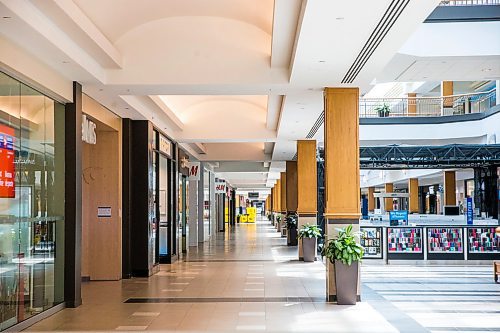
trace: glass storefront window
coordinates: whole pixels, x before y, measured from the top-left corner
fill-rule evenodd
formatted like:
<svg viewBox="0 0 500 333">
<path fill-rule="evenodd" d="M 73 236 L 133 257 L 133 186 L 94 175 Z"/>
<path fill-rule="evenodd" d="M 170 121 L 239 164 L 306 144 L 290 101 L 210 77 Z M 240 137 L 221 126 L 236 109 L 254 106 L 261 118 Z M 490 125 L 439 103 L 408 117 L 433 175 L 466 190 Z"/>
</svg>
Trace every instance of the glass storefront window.
<svg viewBox="0 0 500 333">
<path fill-rule="evenodd" d="M 63 301 L 64 223 L 64 106 L 14 79 L 0 72 L 0 331 L 5 329 L 45 310 Z"/>
</svg>

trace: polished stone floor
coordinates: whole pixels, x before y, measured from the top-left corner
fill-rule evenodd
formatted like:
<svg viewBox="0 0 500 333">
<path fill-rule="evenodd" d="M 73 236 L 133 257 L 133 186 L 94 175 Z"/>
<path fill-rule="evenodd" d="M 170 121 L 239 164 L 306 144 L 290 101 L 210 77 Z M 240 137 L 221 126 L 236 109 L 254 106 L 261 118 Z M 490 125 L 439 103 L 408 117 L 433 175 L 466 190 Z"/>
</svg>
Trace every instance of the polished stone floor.
<svg viewBox="0 0 500 333">
<path fill-rule="evenodd" d="M 83 305 L 75 309 L 66 309 L 29 328 L 29 331 L 110 331 L 206 332 L 438 332 L 500 332 L 500 284 L 494 284 L 491 266 L 438 266 L 386 265 L 381 262 L 365 260 L 362 267 L 362 301 L 354 306 L 341 306 L 325 302 L 325 268 L 323 262 L 305 263 L 296 260 L 296 248 L 287 247 L 286 242 L 267 221 L 254 224 L 242 224 L 204 244 L 199 250 L 193 249 L 187 258 L 173 265 L 162 266 L 159 273 L 149 278 L 138 278 L 116 282 L 85 282 L 83 289 Z"/>
</svg>

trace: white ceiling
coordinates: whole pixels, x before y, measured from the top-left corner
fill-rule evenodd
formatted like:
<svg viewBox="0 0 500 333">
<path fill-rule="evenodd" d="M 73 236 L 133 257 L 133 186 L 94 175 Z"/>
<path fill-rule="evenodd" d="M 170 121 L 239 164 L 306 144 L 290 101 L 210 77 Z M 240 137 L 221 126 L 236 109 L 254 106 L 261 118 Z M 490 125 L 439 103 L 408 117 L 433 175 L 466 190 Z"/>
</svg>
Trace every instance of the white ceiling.
<svg viewBox="0 0 500 333">
<path fill-rule="evenodd" d="M 150 120 L 181 144 L 195 159 L 225 163 L 244 161 L 250 168 L 244 171 L 232 171 L 229 163 L 220 174 L 237 187 L 269 187 L 284 168 L 284 161 L 292 158 L 296 150 L 296 140 L 305 138 L 323 109 L 323 87 L 356 86 L 366 93 L 375 78 L 382 81 L 395 73 L 406 81 L 421 80 L 423 73 L 439 80 L 438 76 L 461 69 L 463 74 L 473 76 L 478 67 L 496 67 L 498 59 L 461 59 L 461 63 L 445 66 L 435 63 L 436 59 L 418 59 L 402 73 L 401 67 L 408 64 L 408 55 L 395 55 L 440 0 L 411 1 L 374 51 L 352 84 L 341 84 L 342 80 L 390 5 L 390 0 L 313 1 L 297 0 L 72 0 L 60 1 L 33 0 L 0 0 L 0 15 L 11 18 L 0 20 L 0 44 L 13 52 L 24 52 L 36 60 L 19 65 L 7 52 L 0 52 L 1 63 L 22 72 L 35 72 L 36 65 L 62 79 L 81 82 L 86 93 L 122 117 Z M 387 74 L 387 65 L 392 58 L 396 69 Z M 51 94 L 66 97 L 68 92 L 60 90 Z M 314 137 L 322 141 L 321 129 Z M 41 83 L 48 75 L 39 75 Z M 49 85 L 46 89 L 55 89 L 56 85 Z M 263 162 L 272 162 L 265 168 Z"/>
</svg>

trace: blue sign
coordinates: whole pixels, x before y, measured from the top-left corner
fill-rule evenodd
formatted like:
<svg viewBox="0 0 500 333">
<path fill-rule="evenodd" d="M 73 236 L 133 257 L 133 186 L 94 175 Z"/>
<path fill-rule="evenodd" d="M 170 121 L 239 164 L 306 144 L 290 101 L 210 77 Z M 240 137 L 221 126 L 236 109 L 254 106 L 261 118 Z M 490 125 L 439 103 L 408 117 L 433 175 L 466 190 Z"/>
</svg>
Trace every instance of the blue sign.
<svg viewBox="0 0 500 333">
<path fill-rule="evenodd" d="M 472 225 L 473 223 L 473 205 L 472 198 L 468 197 L 466 201 L 466 211 L 467 223 L 468 225 Z"/>
<path fill-rule="evenodd" d="M 389 214 L 390 224 L 393 225 L 402 224 L 407 225 L 408 219 L 408 211 L 404 210 L 399 210 L 395 211 L 390 211 Z"/>
</svg>

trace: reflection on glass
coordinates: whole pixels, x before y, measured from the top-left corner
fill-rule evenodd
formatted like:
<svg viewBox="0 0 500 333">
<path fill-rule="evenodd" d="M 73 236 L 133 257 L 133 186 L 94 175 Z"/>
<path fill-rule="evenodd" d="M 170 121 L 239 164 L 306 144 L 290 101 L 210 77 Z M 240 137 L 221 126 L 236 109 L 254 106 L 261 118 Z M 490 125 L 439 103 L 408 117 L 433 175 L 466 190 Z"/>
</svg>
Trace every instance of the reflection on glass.
<svg viewBox="0 0 500 333">
<path fill-rule="evenodd" d="M 64 219 L 64 107 L 58 103 L 0 72 L 0 331 L 7 328 L 63 301 Z"/>
<path fill-rule="evenodd" d="M 168 162 L 166 157 L 159 155 L 159 191 L 158 195 L 159 205 L 160 225 L 159 254 L 163 256 L 169 254 L 168 243 L 168 235 L 169 237 L 168 228 Z"/>
</svg>

